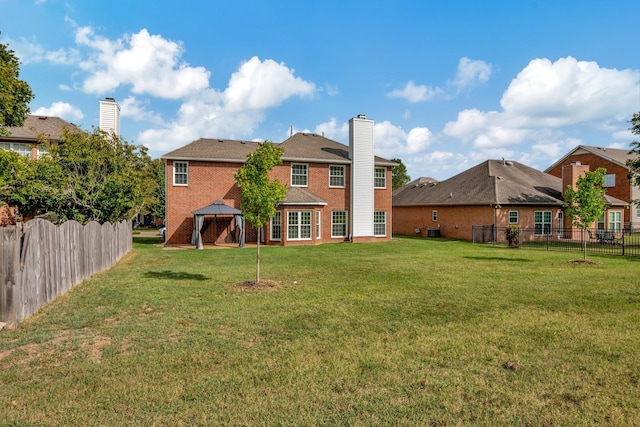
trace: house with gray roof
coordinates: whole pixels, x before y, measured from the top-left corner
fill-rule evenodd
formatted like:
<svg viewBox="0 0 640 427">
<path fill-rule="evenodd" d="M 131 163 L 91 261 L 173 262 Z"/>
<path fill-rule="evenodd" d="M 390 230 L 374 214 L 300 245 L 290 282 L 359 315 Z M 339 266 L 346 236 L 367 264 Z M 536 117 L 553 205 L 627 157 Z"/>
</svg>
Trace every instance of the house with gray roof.
<svg viewBox="0 0 640 427">
<path fill-rule="evenodd" d="M 562 178 L 545 173 L 515 161 L 505 160 L 487 160 L 449 179 L 439 182 L 432 180 L 415 181 L 397 190 L 393 196 L 393 233 L 409 235 L 441 236 L 465 240 L 473 240 L 472 230 L 474 226 L 501 228 L 514 225 L 535 230 L 534 237 L 556 233 L 561 236 L 570 225 L 564 215 L 563 202 L 563 189 L 576 182 L 578 176 L 584 172 L 584 168 L 568 168 Z M 628 203 L 607 195 L 608 210 L 621 212 Z"/>
<path fill-rule="evenodd" d="M 629 208 L 622 210 L 622 220 L 625 229 L 634 230 L 640 229 L 640 206 L 634 204 L 635 200 L 640 200 L 640 187 L 634 185 L 633 180 L 629 177 L 630 169 L 627 165 L 627 161 L 637 159 L 637 154 L 631 152 L 627 149 L 622 149 L 579 145 L 546 169 L 545 172 L 561 178 L 563 167 L 572 164 L 579 164 L 585 166 L 592 171 L 603 167 L 606 171 L 604 187 L 608 195 L 629 203 Z M 610 212 L 611 217 L 602 218 L 601 223 L 612 222 L 616 221 L 619 214 Z"/>
<path fill-rule="evenodd" d="M 22 126 L 18 127 L 6 127 L 10 134 L 7 136 L 0 135 L 0 148 L 15 151 L 19 153 L 33 158 L 37 158 L 39 153 L 46 151 L 46 147 L 42 144 L 44 140 L 54 143 L 58 143 L 63 136 L 64 128 L 71 131 L 80 130 L 74 124 L 70 123 L 59 117 L 36 115 L 27 115 Z"/>
<path fill-rule="evenodd" d="M 277 208 L 276 214 L 261 234 L 264 243 L 274 245 L 299 245 L 351 241 L 361 242 L 390 240 L 391 236 L 391 170 L 395 163 L 374 155 L 373 121 L 361 115 L 350 120 L 350 137 L 348 146 L 315 133 L 297 133 L 277 145 L 284 149 L 283 164 L 271 170 L 271 176 L 287 186 L 287 194 Z M 193 244 L 195 235 L 201 235 L 204 244 L 232 243 L 238 240 L 238 235 L 242 232 L 247 242 L 256 242 L 258 232 L 249 224 L 241 224 L 233 217 L 205 218 L 202 226 L 193 221 L 193 212 L 219 199 L 231 208 L 240 209 L 240 192 L 235 183 L 234 174 L 244 163 L 247 155 L 258 147 L 259 142 L 236 140 L 203 138 L 161 156 L 165 164 L 166 182 L 166 244 L 171 245 Z"/>
</svg>

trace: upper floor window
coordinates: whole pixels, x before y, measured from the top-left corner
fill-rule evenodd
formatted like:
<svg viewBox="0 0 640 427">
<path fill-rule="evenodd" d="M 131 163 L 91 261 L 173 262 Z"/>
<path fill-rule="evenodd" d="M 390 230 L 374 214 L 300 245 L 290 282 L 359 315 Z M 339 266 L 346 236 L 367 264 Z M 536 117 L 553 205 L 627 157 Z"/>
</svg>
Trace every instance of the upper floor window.
<svg viewBox="0 0 640 427">
<path fill-rule="evenodd" d="M 386 188 L 386 168 L 382 168 L 376 167 L 374 171 L 374 187 L 377 188 Z"/>
<path fill-rule="evenodd" d="M 518 224 L 519 220 L 518 216 L 518 211 L 509 211 L 509 224 Z"/>
<path fill-rule="evenodd" d="M 615 187 L 616 183 L 616 175 L 614 174 L 606 174 L 604 177 L 604 182 L 603 187 Z"/>
<path fill-rule="evenodd" d="M 438 219 L 438 212 L 437 210 L 433 210 L 432 213 L 432 221 L 437 221 Z"/>
<path fill-rule="evenodd" d="M 173 184 L 179 186 L 184 186 L 188 185 L 188 162 L 174 162 L 173 175 Z"/>
<path fill-rule="evenodd" d="M 291 166 L 291 186 L 308 186 L 308 164 L 293 163 Z"/>
<path fill-rule="evenodd" d="M 329 165 L 329 187 L 345 187 L 345 167 L 342 165 Z"/>
</svg>

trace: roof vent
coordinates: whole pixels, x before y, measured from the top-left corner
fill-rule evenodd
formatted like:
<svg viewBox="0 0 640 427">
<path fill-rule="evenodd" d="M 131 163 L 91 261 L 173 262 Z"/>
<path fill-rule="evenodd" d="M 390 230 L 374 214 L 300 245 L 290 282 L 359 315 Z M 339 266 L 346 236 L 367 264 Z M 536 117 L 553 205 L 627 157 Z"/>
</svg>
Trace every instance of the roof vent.
<svg viewBox="0 0 640 427">
<path fill-rule="evenodd" d="M 38 116 L 38 119 L 41 120 L 46 120 L 47 118 L 47 116 Z"/>
<path fill-rule="evenodd" d="M 508 160 L 505 162 L 506 167 L 507 166 L 513 166 L 513 162 Z"/>
<path fill-rule="evenodd" d="M 221 143 L 224 141 L 221 139 L 220 139 L 217 141 Z"/>
</svg>

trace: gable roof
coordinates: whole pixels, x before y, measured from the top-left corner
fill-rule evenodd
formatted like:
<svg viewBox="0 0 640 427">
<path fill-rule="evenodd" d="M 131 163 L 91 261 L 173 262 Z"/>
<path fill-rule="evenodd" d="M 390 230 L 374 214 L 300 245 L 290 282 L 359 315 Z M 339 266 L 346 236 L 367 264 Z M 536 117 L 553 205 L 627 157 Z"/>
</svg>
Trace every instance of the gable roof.
<svg viewBox="0 0 640 427">
<path fill-rule="evenodd" d="M 77 126 L 59 117 L 32 115 L 27 115 L 22 127 L 8 127 L 6 128 L 12 135 L 5 137 L 1 135 L 0 140 L 9 141 L 18 141 L 37 142 L 39 136 L 43 136 L 54 141 L 59 141 L 63 134 L 64 127 L 70 130 L 80 130 Z"/>
<path fill-rule="evenodd" d="M 428 182 L 425 186 L 408 184 L 405 189 L 394 194 L 392 206 L 441 205 L 484 205 L 533 204 L 540 205 L 561 206 L 563 202 L 562 195 L 562 180 L 558 178 L 514 161 L 494 160 L 488 160 L 442 182 Z"/>
<path fill-rule="evenodd" d="M 623 167 L 628 168 L 626 164 L 627 160 L 637 158 L 636 153 L 631 153 L 629 149 L 622 149 L 599 147 L 593 146 L 579 145 L 545 170 L 546 173 L 559 165 L 567 163 L 568 158 L 574 155 L 584 154 L 589 153 L 597 156 Z"/>
<path fill-rule="evenodd" d="M 285 150 L 282 157 L 283 161 L 292 161 L 326 163 L 350 164 L 349 153 L 349 148 L 345 145 L 319 135 L 308 133 L 297 133 L 276 146 L 281 146 Z M 163 155 L 161 159 L 186 160 L 196 160 L 230 162 L 244 162 L 247 154 L 257 148 L 260 142 L 220 139 L 208 139 L 202 138 L 198 140 Z M 377 166 L 396 166 L 394 163 L 380 157 L 376 156 L 374 161 Z"/>
</svg>

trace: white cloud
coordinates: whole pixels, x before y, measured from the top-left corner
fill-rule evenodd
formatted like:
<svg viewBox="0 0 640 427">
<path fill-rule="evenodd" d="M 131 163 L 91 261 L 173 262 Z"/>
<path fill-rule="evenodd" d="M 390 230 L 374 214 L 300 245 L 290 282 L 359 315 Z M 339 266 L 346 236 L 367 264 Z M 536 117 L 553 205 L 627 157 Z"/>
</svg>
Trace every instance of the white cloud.
<svg viewBox="0 0 640 427">
<path fill-rule="evenodd" d="M 478 82 L 484 82 L 488 81 L 491 75 L 492 68 L 491 65 L 481 60 L 472 60 L 463 56 L 459 61 L 456 77 L 452 84 L 457 87 L 459 91 L 467 87 L 475 85 Z"/>
<path fill-rule="evenodd" d="M 64 84 L 59 84 L 57 88 L 63 91 L 70 91 L 73 89 L 69 86 Z"/>
<path fill-rule="evenodd" d="M 388 96 L 392 98 L 402 98 L 407 100 L 408 102 L 413 103 L 430 100 L 442 92 L 441 89 L 429 87 L 425 85 L 416 85 L 413 81 L 409 80 L 403 89 L 397 89 L 390 92 Z"/>
<path fill-rule="evenodd" d="M 433 136 L 431 132 L 428 128 L 422 127 L 417 127 L 410 130 L 407 136 L 407 149 L 406 149 L 408 153 L 414 153 L 424 151 L 430 144 L 432 140 Z"/>
<path fill-rule="evenodd" d="M 147 110 L 147 108 L 150 104 L 150 100 L 141 101 L 131 96 L 119 102 L 121 109 L 121 116 L 131 118 L 137 121 L 144 121 L 159 125 L 164 125 L 164 121 L 159 113 Z"/>
<path fill-rule="evenodd" d="M 326 122 L 320 124 L 315 127 L 315 133 L 336 141 L 347 141 L 349 136 L 349 130 L 347 121 L 339 125 L 335 118 L 330 118 L 330 120 Z"/>
<path fill-rule="evenodd" d="M 52 51 L 47 50 L 39 44 L 23 38 L 19 40 L 13 40 L 9 38 L 3 38 L 2 43 L 7 44 L 14 51 L 16 56 L 22 64 L 47 62 L 60 65 L 67 65 L 77 63 L 80 57 L 78 49 L 59 49 Z"/>
<path fill-rule="evenodd" d="M 77 121 L 81 120 L 84 116 L 80 109 L 71 105 L 67 103 L 61 102 L 53 102 L 50 107 L 40 107 L 31 113 L 35 115 L 51 116 L 60 117 L 68 121 Z"/>
<path fill-rule="evenodd" d="M 102 94 L 111 92 L 122 85 L 131 85 L 133 94 L 146 94 L 161 98 L 178 99 L 194 94 L 208 87 L 209 72 L 203 67 L 192 67 L 182 60 L 183 49 L 181 43 L 170 41 L 158 35 L 152 35 L 144 28 L 137 33 L 112 41 L 104 37 L 95 35 L 90 27 L 79 27 L 76 32 L 76 43 L 91 48 L 94 52 L 89 59 L 81 62 L 81 68 L 89 73 L 83 84 L 83 91 L 93 94 Z"/>
<path fill-rule="evenodd" d="M 279 105 L 285 100 L 293 96 L 303 97 L 313 95 L 317 89 L 314 84 L 294 76 L 294 70 L 287 68 L 284 63 L 278 63 L 270 59 L 263 61 L 255 56 L 248 61 L 242 64 L 239 70 L 232 75 L 228 87 L 224 92 L 225 107 L 230 111 L 241 111 L 246 109 L 261 110 Z"/>
<path fill-rule="evenodd" d="M 615 134 L 625 127 L 629 112 L 637 108 L 637 95 L 640 90 L 640 73 L 636 70 L 619 70 L 602 68 L 595 62 L 586 62 L 567 57 L 553 63 L 547 59 L 535 59 L 516 76 L 503 95 L 501 102 L 502 111 L 483 112 L 476 109 L 465 110 L 459 113 L 456 121 L 447 123 L 441 132 L 445 135 L 455 137 L 465 142 L 473 141 L 474 147 L 485 150 L 508 147 L 526 141 L 543 147 L 549 140 L 560 141 L 564 138 L 563 133 L 567 126 L 586 127 L 609 131 Z"/>
</svg>

